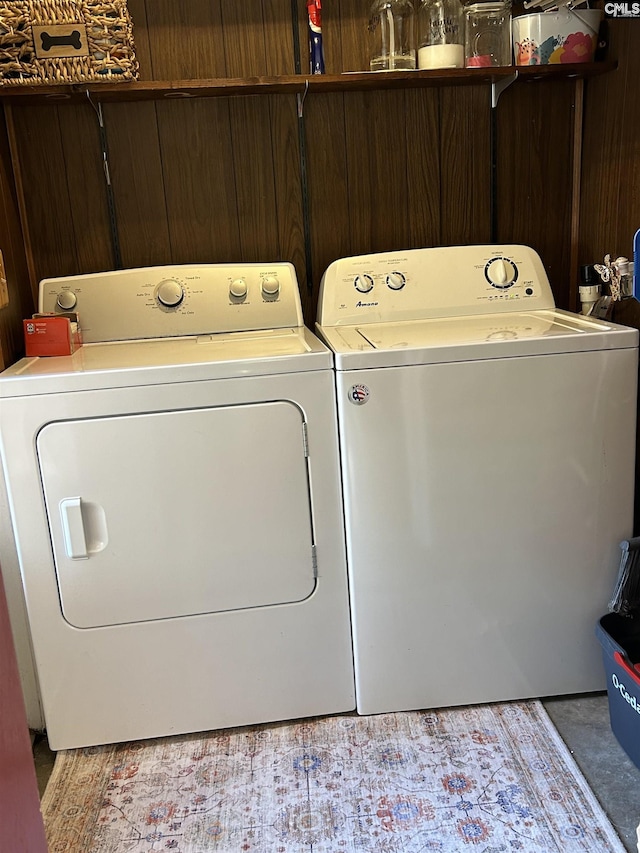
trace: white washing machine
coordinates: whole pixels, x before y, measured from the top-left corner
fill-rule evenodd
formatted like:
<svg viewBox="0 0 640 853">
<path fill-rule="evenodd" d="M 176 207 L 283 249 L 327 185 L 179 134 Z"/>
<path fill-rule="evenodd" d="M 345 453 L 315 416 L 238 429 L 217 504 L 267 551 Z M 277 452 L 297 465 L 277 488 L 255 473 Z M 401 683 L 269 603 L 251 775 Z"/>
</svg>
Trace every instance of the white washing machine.
<svg viewBox="0 0 640 853">
<path fill-rule="evenodd" d="M 76 310 L 80 319 L 86 344 L 68 357 L 25 358 L 0 375 L 0 427 L 2 458 L 49 742 L 53 750 L 353 710 L 355 706 L 332 354 L 303 324 L 295 272 L 290 264 L 251 264 L 239 266 L 212 265 L 138 269 L 43 281 L 40 286 L 40 311 Z"/>
<path fill-rule="evenodd" d="M 341 259 L 330 265 L 322 281 L 317 328 L 335 353 L 358 712 L 367 714 L 603 690 L 606 678 L 594 629 L 611 596 L 619 562 L 619 542 L 632 533 L 638 332 L 556 309 L 540 257 L 528 246 L 506 245 L 433 248 Z"/>
</svg>

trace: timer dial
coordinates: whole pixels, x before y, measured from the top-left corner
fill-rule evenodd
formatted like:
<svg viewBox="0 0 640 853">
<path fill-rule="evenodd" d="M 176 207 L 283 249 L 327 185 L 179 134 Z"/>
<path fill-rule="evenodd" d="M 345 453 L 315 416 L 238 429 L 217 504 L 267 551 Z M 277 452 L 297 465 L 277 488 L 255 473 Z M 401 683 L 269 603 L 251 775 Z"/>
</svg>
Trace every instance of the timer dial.
<svg viewBox="0 0 640 853">
<path fill-rule="evenodd" d="M 77 296 L 72 290 L 65 290 L 58 293 L 56 302 L 58 307 L 64 311 L 72 310 L 77 305 Z"/>
<path fill-rule="evenodd" d="M 156 289 L 156 298 L 161 305 L 171 308 L 176 307 L 184 300 L 184 291 L 181 285 L 175 279 L 167 279 L 160 282 Z"/>
<path fill-rule="evenodd" d="M 500 257 L 490 260 L 485 267 L 485 275 L 490 284 L 497 289 L 507 289 L 514 284 L 518 276 L 517 266 L 509 259 Z"/>
</svg>

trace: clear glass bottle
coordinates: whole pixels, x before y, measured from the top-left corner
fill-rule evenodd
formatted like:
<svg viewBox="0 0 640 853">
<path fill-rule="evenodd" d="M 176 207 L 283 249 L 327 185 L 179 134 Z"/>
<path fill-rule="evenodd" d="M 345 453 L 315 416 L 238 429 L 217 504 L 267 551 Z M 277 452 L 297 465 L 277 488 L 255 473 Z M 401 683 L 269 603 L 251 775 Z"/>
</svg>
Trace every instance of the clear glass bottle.
<svg viewBox="0 0 640 853">
<path fill-rule="evenodd" d="M 473 2 L 464 6 L 465 24 L 465 57 L 466 67 L 484 67 L 507 66 L 512 64 L 511 26 L 511 0 L 484 0 L 484 2 Z"/>
<path fill-rule="evenodd" d="M 418 69 L 443 68 L 463 68 L 465 63 L 464 34 L 464 16 L 462 3 L 458 0 L 421 0 L 418 12 Z"/>
<path fill-rule="evenodd" d="M 374 0 L 370 8 L 369 25 L 370 71 L 412 70 L 416 68 L 415 36 L 416 32 L 415 9 L 412 0 Z"/>
</svg>

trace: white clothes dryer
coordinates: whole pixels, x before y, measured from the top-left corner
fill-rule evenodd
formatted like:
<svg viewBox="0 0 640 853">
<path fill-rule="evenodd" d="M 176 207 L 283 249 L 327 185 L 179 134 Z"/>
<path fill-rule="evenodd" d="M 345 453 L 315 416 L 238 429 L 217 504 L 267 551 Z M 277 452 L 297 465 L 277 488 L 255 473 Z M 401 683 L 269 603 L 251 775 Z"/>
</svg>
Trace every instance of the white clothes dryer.
<svg viewBox="0 0 640 853">
<path fill-rule="evenodd" d="M 290 263 L 156 267 L 42 281 L 40 288 L 40 311 L 77 310 L 86 343 L 71 356 L 23 359 L 0 375 L 0 434 L 4 470 L 49 741 L 53 750 L 347 711 L 355 707 L 332 355 L 303 325 L 296 275 Z"/>
<path fill-rule="evenodd" d="M 611 597 L 619 563 L 619 542 L 632 533 L 638 331 L 556 309 L 546 273 L 536 252 L 523 245 L 430 248 L 339 259 L 328 268 L 322 280 L 317 329 L 334 351 L 335 357 L 358 712 L 367 714 L 603 690 L 606 680 L 594 627 Z"/>
</svg>

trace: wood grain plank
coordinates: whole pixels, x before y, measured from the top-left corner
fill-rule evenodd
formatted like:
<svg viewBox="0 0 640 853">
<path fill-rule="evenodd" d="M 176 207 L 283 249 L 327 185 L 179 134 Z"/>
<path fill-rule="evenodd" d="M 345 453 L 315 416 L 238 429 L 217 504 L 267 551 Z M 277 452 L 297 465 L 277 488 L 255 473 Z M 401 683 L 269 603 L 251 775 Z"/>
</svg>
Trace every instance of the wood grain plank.
<svg viewBox="0 0 640 853">
<path fill-rule="evenodd" d="M 238 3 L 234 0 L 220 0 L 223 35 L 227 72 L 228 76 L 237 77 L 267 74 L 267 48 L 265 37 L 262 3 Z"/>
<path fill-rule="evenodd" d="M 169 263 L 172 259 L 155 104 L 106 104 L 104 111 L 113 188 L 123 268 Z"/>
<path fill-rule="evenodd" d="M 266 74 L 271 75 L 283 75 L 295 73 L 293 36 L 292 8 L 290 0 L 263 0 L 263 20 L 266 55 Z"/>
<path fill-rule="evenodd" d="M 440 241 L 442 245 L 457 245 L 486 242 L 490 240 L 490 198 L 491 184 L 490 161 L 490 110 L 489 89 L 483 85 L 462 90 L 447 88 L 440 89 L 440 99 L 441 225 Z"/>
<path fill-rule="evenodd" d="M 258 98 L 232 99 L 229 104 L 229 111 L 237 203 L 240 244 L 240 259 L 249 262 L 258 262 L 279 259 L 280 252 L 274 176 L 274 153 L 271 134 L 271 118 L 268 100 Z"/>
<path fill-rule="evenodd" d="M 632 259 L 633 247 L 633 238 L 640 225 L 640 106 L 637 95 L 640 76 L 640 54 L 637 41 L 637 32 L 627 27 L 624 33 L 626 39 L 626 57 L 622 70 L 624 74 L 624 96 L 621 116 L 616 119 L 612 114 L 612 124 L 617 136 L 620 153 L 621 170 L 620 175 L 619 216 L 616 233 L 612 238 L 612 251 L 617 255 L 625 255 Z M 621 19 L 610 23 L 619 25 L 624 23 Z"/>
<path fill-rule="evenodd" d="M 217 99 L 213 101 L 171 102 L 158 105 L 158 124 L 161 149 L 162 179 L 166 201 L 167 216 L 172 263 L 227 262 L 241 259 L 237 201 L 234 175 L 233 144 L 230 127 L 229 102 Z"/>
<path fill-rule="evenodd" d="M 405 130 L 407 157 L 407 187 L 409 211 L 409 232 L 408 245 L 412 247 L 425 247 L 441 245 L 441 182 L 439 93 L 434 90 L 409 91 L 405 95 L 406 106 Z"/>
<path fill-rule="evenodd" d="M 303 204 L 300 165 L 300 152 L 297 105 L 295 98 L 273 97 L 269 98 L 271 139 L 272 146 L 275 196 L 275 206 L 278 235 L 279 259 L 295 264 L 305 316 L 308 317 L 312 300 L 312 282 L 307 282 L 306 262 L 304 237 Z"/>
<path fill-rule="evenodd" d="M 13 176 L 8 134 L 4 114 L 0 113 L 0 245 L 3 254 L 9 297 L 9 305 L 0 311 L 0 361 L 3 369 L 13 363 L 24 354 L 24 340 L 22 332 L 22 320 L 29 317 L 34 311 L 36 306 L 30 283 L 29 272 L 20 220 L 20 212 L 17 192 Z"/>
<path fill-rule="evenodd" d="M 332 261 L 350 254 L 351 245 L 349 230 L 349 194 L 345 122 L 344 96 L 339 94 L 318 95 L 305 101 L 304 112 L 309 200 L 309 216 L 311 243 L 312 303 L 306 310 L 315 318 L 319 286 L 322 274 Z"/>
<path fill-rule="evenodd" d="M 582 164 L 582 144 L 584 117 L 584 80 L 577 80 L 575 84 L 575 100 L 573 114 L 572 166 L 571 175 L 571 206 L 569 278 L 568 304 L 576 310 L 580 309 L 578 294 L 578 288 L 580 217 L 580 180 Z"/>
<path fill-rule="evenodd" d="M 586 90 L 582 160 L 579 256 L 581 265 L 600 262 L 606 253 L 621 254 L 626 250 L 632 252 L 632 223 L 628 227 L 620 222 L 620 206 L 625 184 L 637 198 L 640 191 L 640 181 L 627 184 L 635 158 L 631 156 L 640 125 L 637 98 L 631 94 L 637 90 L 637 47 L 627 20 L 608 20 L 609 53 L 619 58 L 620 69 L 604 79 L 589 81 Z M 627 76 L 626 68 L 636 75 L 634 81 Z"/>
<path fill-rule="evenodd" d="M 511 88 L 502 94 L 498 108 L 498 239 L 503 242 L 523 243 L 532 246 L 540 255 L 547 271 L 558 307 L 573 308 L 570 301 L 571 223 L 573 132 L 574 89 L 572 81 L 556 81 L 551 86 L 546 83 L 522 87 L 516 99 Z"/>
<path fill-rule="evenodd" d="M 147 19 L 147 13 L 145 0 L 128 0 L 127 4 L 133 25 L 133 35 L 136 57 L 139 64 L 139 80 L 149 80 L 153 79 L 153 71 L 152 54 Z"/>
<path fill-rule="evenodd" d="M 177 3 L 173 0 L 148 0 L 146 6 L 147 30 L 151 54 L 151 68 L 153 79 L 190 79 L 227 76 L 229 74 L 226 63 L 220 3 L 206 0 L 192 0 L 186 3 Z"/>
<path fill-rule="evenodd" d="M 12 153 L 14 166 L 18 171 L 24 203 L 25 245 L 33 260 L 33 287 L 41 278 L 79 273 L 77 244 L 66 172 L 67 167 L 57 106 L 14 107 L 12 111 L 15 148 Z"/>
<path fill-rule="evenodd" d="M 607 80 L 590 81 L 586 87 L 585 118 L 583 153 L 580 252 L 580 262 L 584 264 L 601 261 L 605 254 L 633 256 L 633 236 L 640 226 L 640 110 L 637 95 L 637 83 L 640 72 L 640 57 L 633 31 L 627 20 L 609 20 L 610 49 L 620 60 L 620 69 Z"/>
<path fill-rule="evenodd" d="M 310 74 L 310 51 L 307 10 L 305 4 L 293 0 L 293 4 L 291 13 L 292 21 L 292 25 L 297 28 L 298 47 L 300 56 L 300 69 L 295 73 Z M 335 13 L 335 8 L 332 3 L 331 9 L 322 9 L 322 16 L 323 38 L 325 65 L 327 73 L 329 68 L 335 67 L 331 62 L 331 58 L 327 51 L 328 44 L 325 37 L 327 30 L 328 22 Z M 294 14 L 293 6 L 296 10 Z"/>
<path fill-rule="evenodd" d="M 335 72 L 369 71 L 368 14 L 370 4 L 361 0 L 340 0 L 340 43 L 341 47 L 340 66 Z"/>
<path fill-rule="evenodd" d="M 444 86 L 466 87 L 484 84 L 498 84 L 513 77 L 513 68 L 505 66 L 483 70 L 477 68 L 472 75 L 466 69 L 445 69 L 424 71 L 371 73 L 363 71 L 340 74 L 301 74 L 270 76 L 226 77 L 125 82 L 82 85 L 70 84 L 46 86 L 0 87 L 0 101 L 7 103 L 18 101 L 21 105 L 47 102 L 72 103 L 84 102 L 88 91 L 95 102 L 128 102 L 150 100 L 161 100 L 167 97 L 217 97 L 303 93 L 320 94 L 331 92 L 378 91 L 385 90 L 406 91 L 410 89 L 437 88 Z M 523 67 L 519 69 L 517 84 L 540 80 L 590 79 L 616 69 L 616 63 L 602 62 L 595 64 Z"/>
<path fill-rule="evenodd" d="M 406 164 L 408 155 L 405 132 L 406 99 L 404 94 L 381 92 L 377 93 L 353 93 L 345 98 L 345 117 L 351 248 L 353 254 L 384 251 L 403 248 L 408 244 L 410 213 L 409 208 Z"/>
<path fill-rule="evenodd" d="M 114 268 L 115 261 L 112 243 L 104 166 L 99 134 L 98 117 L 92 106 L 88 103 L 84 106 L 64 111 L 64 120 L 59 124 L 66 165 L 66 173 L 70 202 L 70 212 L 76 244 L 78 270 L 84 272 L 96 272 Z"/>
</svg>

